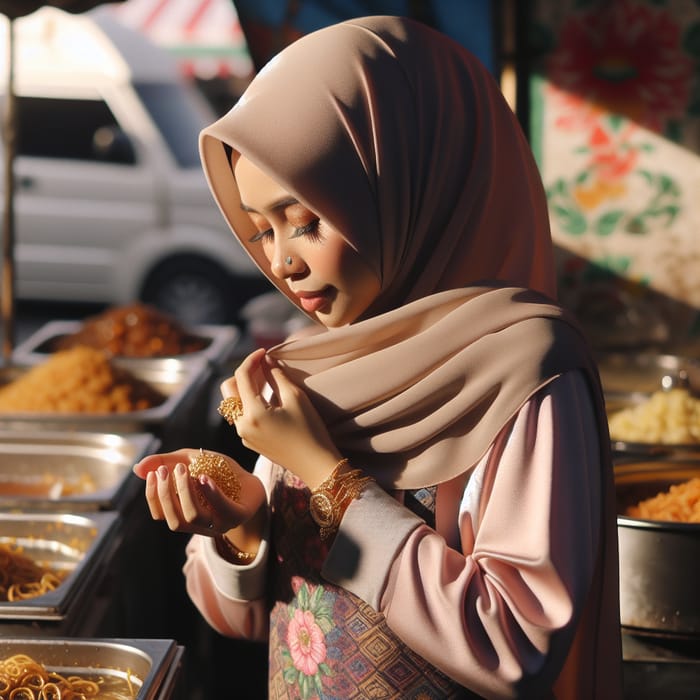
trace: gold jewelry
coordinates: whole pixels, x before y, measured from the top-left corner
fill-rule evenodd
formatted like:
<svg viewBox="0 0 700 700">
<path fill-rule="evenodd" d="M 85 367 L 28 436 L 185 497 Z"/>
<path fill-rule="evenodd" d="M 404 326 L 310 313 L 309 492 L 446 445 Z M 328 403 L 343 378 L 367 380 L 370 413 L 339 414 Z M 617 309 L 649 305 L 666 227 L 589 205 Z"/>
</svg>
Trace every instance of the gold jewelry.
<svg viewBox="0 0 700 700">
<path fill-rule="evenodd" d="M 309 507 L 311 517 L 320 528 L 320 538 L 324 541 L 337 531 L 345 511 L 352 500 L 358 498 L 368 483 L 375 480 L 371 477 L 363 476 L 360 469 L 355 469 L 343 473 L 339 473 L 342 468 L 348 464 L 348 460 L 344 458 L 337 463 L 329 477 L 311 492 Z"/>
<path fill-rule="evenodd" d="M 228 555 L 234 559 L 235 563 L 243 565 L 246 565 L 254 561 L 257 555 L 252 553 L 243 551 L 239 549 L 224 535 L 218 535 L 214 537 L 217 549 L 222 556 Z"/>
<path fill-rule="evenodd" d="M 235 420 L 243 416 L 243 405 L 241 399 L 237 397 L 230 396 L 222 400 L 217 410 L 220 415 L 227 421 L 229 425 L 234 425 Z"/>
<path fill-rule="evenodd" d="M 240 482 L 235 472 L 222 456 L 209 452 L 205 452 L 200 448 L 199 456 L 188 466 L 189 476 L 196 480 L 202 475 L 207 475 L 212 479 L 225 495 L 234 501 L 238 501 L 241 489 Z"/>
</svg>

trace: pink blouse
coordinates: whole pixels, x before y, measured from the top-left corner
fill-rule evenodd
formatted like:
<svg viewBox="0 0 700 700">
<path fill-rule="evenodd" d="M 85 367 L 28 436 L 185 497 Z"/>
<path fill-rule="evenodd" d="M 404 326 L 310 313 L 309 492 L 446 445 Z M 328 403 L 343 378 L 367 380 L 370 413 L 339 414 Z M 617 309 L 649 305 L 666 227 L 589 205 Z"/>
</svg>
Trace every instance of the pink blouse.
<svg viewBox="0 0 700 700">
<path fill-rule="evenodd" d="M 374 483 L 348 508 L 321 572 L 326 580 L 346 588 L 385 616 L 387 624 L 403 642 L 461 685 L 487 698 L 538 697 L 602 700 L 622 698 L 616 531 L 613 501 L 602 484 L 597 427 L 585 381 L 579 372 L 568 372 L 537 393 L 504 428 L 482 459 L 468 473 L 438 486 L 435 530 L 402 505 L 402 493 L 388 494 Z M 265 640 L 269 621 L 265 595 L 268 546 L 264 539 L 254 563 L 240 568 L 218 557 L 211 538 L 194 535 L 188 544 L 185 571 L 188 593 L 209 624 L 223 635 Z M 269 495 L 279 469 L 261 457 L 254 469 Z"/>
</svg>

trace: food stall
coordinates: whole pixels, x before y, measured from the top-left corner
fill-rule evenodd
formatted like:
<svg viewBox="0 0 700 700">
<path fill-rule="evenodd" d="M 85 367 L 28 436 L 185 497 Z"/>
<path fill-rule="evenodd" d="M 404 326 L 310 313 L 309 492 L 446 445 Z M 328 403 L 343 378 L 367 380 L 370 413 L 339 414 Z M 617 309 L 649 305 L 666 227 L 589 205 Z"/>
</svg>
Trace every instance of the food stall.
<svg viewBox="0 0 700 700">
<path fill-rule="evenodd" d="M 17 345 L 11 364 L 0 367 L 0 554 L 18 570 L 30 561 L 56 580 L 38 590 L 33 580 L 16 582 L 13 591 L 0 598 L 0 636 L 17 641 L 18 650 L 30 645 L 33 659 L 69 655 L 74 665 L 87 668 L 95 658 L 118 652 L 113 668 L 138 668 L 138 698 L 187 697 L 200 682 L 191 669 L 201 622 L 187 602 L 181 575 L 185 539 L 150 518 L 143 494 L 143 482 L 132 473 L 133 464 L 149 453 L 211 443 L 214 390 L 222 372 L 229 372 L 239 350 L 239 332 L 235 327 L 184 326 L 167 315 L 139 303 L 113 308 L 79 322 L 51 320 Z"/>
</svg>

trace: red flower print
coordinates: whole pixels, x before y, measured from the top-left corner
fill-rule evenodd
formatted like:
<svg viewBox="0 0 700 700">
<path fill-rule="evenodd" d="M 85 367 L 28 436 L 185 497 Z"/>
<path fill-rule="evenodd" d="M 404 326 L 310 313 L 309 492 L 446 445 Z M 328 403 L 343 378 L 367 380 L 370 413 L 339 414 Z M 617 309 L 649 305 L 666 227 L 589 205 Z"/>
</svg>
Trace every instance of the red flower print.
<svg viewBox="0 0 700 700">
<path fill-rule="evenodd" d="M 666 120 L 684 116 L 689 98 L 693 69 L 691 59 L 680 50 L 681 35 L 679 26 L 664 8 L 631 0 L 615 0 L 615 2 L 599 4 L 572 14 L 561 28 L 559 45 L 550 58 L 547 68 L 548 79 L 561 91 L 580 96 L 589 102 L 617 115 L 624 116 L 648 128 L 661 131 Z"/>
</svg>

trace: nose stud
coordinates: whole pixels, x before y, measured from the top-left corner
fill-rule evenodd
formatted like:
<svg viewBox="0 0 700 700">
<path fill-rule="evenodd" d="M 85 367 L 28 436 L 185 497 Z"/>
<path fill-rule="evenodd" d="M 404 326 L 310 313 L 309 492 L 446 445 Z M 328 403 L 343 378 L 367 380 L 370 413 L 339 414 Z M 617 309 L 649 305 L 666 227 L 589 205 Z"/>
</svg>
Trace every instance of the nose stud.
<svg viewBox="0 0 700 700">
<path fill-rule="evenodd" d="M 291 265 L 292 263 L 292 258 L 291 256 L 287 256 L 285 259 L 285 264 L 287 265 Z"/>
</svg>

